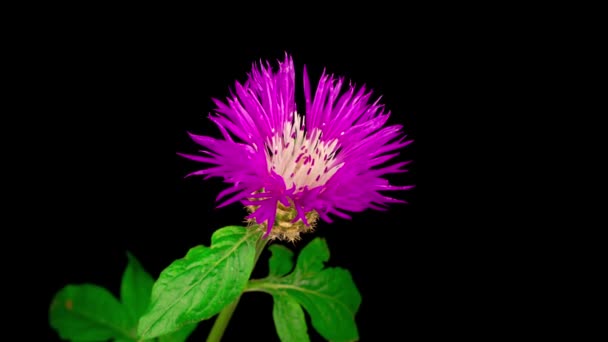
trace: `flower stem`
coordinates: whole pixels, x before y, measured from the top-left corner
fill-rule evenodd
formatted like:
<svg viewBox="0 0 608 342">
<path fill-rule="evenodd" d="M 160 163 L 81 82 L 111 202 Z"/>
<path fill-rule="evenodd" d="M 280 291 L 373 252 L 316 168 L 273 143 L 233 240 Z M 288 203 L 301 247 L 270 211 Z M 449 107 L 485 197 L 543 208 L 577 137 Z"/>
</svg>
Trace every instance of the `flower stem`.
<svg viewBox="0 0 608 342">
<path fill-rule="evenodd" d="M 216 319 L 212 328 L 207 338 L 206 342 L 218 342 L 220 341 L 231 318 L 240 300 L 241 295 L 233 302 L 227 306 L 221 311 Z M 269 239 L 261 237 L 256 243 L 255 250 L 254 268 Z"/>
<path fill-rule="evenodd" d="M 240 295 L 235 301 L 227 306 L 221 311 L 216 319 L 212 328 L 207 338 L 206 342 L 219 342 L 221 339 L 228 324 L 237 305 L 240 300 Z"/>
</svg>

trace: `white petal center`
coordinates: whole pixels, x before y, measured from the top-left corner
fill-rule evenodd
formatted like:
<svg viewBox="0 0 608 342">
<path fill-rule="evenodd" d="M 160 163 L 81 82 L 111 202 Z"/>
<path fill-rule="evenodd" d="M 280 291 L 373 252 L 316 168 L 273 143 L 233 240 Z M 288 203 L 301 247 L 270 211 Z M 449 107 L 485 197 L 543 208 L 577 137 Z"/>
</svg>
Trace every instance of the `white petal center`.
<svg viewBox="0 0 608 342">
<path fill-rule="evenodd" d="M 337 162 L 336 158 L 339 148 L 337 139 L 329 141 L 322 141 L 322 132 L 316 128 L 311 132 L 306 132 L 302 124 L 303 117 L 294 112 L 294 120 L 285 124 L 284 129 L 267 142 L 266 154 L 268 167 L 284 179 L 287 188 L 294 186 L 300 191 L 307 187 L 311 189 L 325 184 L 343 164 Z"/>
</svg>

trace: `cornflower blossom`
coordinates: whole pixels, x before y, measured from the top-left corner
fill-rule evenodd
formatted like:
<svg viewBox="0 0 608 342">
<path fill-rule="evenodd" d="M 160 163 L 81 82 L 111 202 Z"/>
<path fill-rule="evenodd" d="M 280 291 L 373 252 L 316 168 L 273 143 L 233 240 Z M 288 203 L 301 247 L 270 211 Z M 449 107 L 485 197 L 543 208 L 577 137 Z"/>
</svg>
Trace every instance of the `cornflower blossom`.
<svg viewBox="0 0 608 342">
<path fill-rule="evenodd" d="M 276 71 L 267 63 L 254 64 L 244 85 L 236 81 L 235 87 L 225 102 L 213 98 L 217 107 L 214 115 L 208 116 L 219 128 L 223 139 L 189 134 L 193 141 L 202 146 L 201 155 L 179 154 L 189 159 L 207 164 L 204 169 L 189 174 L 210 177 L 220 177 L 232 186 L 220 192 L 217 198 L 220 207 L 239 201 L 249 209 L 248 221 L 252 224 L 259 224 L 266 230 L 265 237 L 294 241 L 304 232 L 311 230 L 319 217 L 327 222 L 332 222 L 331 216 L 350 219 L 349 212 L 360 212 L 368 209 L 385 210 L 388 204 L 404 201 L 386 196 L 381 192 L 410 189 L 414 186 L 393 186 L 382 176 L 408 171 L 402 168 L 410 162 L 391 162 L 398 154 L 398 150 L 411 143 L 402 132 L 402 125 L 385 126 L 390 114 L 380 102 L 380 98 L 371 102 L 372 92 L 352 84 L 344 87 L 345 79 L 323 72 L 313 96 L 306 66 L 303 71 L 304 113 L 297 113 L 295 98 L 295 72 L 292 58 L 287 53 Z"/>
</svg>

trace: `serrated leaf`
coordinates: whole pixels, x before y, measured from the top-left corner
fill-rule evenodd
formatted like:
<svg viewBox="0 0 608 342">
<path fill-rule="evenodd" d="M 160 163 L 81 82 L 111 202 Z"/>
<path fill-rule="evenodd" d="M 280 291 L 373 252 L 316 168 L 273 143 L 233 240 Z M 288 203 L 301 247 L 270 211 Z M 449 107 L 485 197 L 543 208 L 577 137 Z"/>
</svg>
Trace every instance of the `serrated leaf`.
<svg viewBox="0 0 608 342">
<path fill-rule="evenodd" d="M 269 275 L 274 276 L 280 277 L 285 275 L 291 271 L 293 267 L 293 252 L 285 246 L 281 245 L 274 244 L 269 246 L 269 250 L 273 253 L 272 254 L 269 260 Z"/>
<path fill-rule="evenodd" d="M 274 303 L 273 308 L 273 318 L 277 332 L 282 342 L 305 342 L 310 341 L 307 331 L 307 325 L 302 307 L 293 299 L 286 295 L 282 295 L 277 293 L 277 294 L 273 296 Z"/>
<path fill-rule="evenodd" d="M 249 286 L 250 291 L 258 290 L 271 293 L 275 301 L 284 299 L 280 298 L 286 296 L 305 308 L 310 316 L 313 327 L 326 339 L 332 341 L 353 341 L 358 340 L 358 332 L 355 320 L 355 316 L 361 303 L 361 297 L 349 272 L 341 268 L 324 268 L 324 264 L 329 258 L 329 250 L 324 239 L 316 238 L 303 248 L 297 260 L 295 269 L 292 273 L 282 278 L 273 277 L 252 281 Z"/>
<path fill-rule="evenodd" d="M 133 322 L 133 326 L 137 325 L 139 319 L 146 311 L 150 301 L 150 297 L 154 280 L 151 275 L 146 272 L 140 263 L 131 253 L 127 252 L 128 260 L 127 266 L 123 274 L 120 292 L 121 300 L 131 317 Z"/>
<path fill-rule="evenodd" d="M 314 273 L 322 270 L 325 262 L 329 261 L 330 254 L 329 249 L 324 239 L 319 238 L 315 238 L 307 245 L 302 249 L 297 259 L 296 272 L 301 275 L 308 273 Z"/>
<path fill-rule="evenodd" d="M 129 315 L 123 305 L 106 289 L 96 285 L 88 284 L 68 285 L 57 293 L 51 303 L 49 314 L 50 325 L 56 330 L 62 339 L 76 341 L 101 341 L 116 338 L 123 338 L 135 340 L 135 330 L 129 331 Z"/>
<path fill-rule="evenodd" d="M 194 323 L 196 324 L 191 324 L 185 326 L 179 330 L 169 334 L 163 335 L 159 337 L 158 342 L 185 342 L 187 339 L 197 327 L 198 323 Z"/>
<path fill-rule="evenodd" d="M 354 317 L 361 302 L 361 298 L 349 272 L 340 268 L 333 268 L 324 270 L 312 277 L 296 278 L 289 282 L 284 283 L 285 292 L 303 306 L 310 315 L 312 325 L 322 336 L 331 341 L 353 341 L 358 339 L 358 331 Z"/>
<path fill-rule="evenodd" d="M 260 238 L 261 233 L 252 229 L 236 226 L 229 226 L 217 230 L 212 236 L 211 247 L 199 246 L 190 249 L 185 258 L 175 261 L 163 271 L 153 287 L 150 306 L 148 311 L 140 320 L 138 330 L 140 337 L 149 338 L 173 332 L 185 326 L 211 317 L 218 313 L 221 309 L 235 300 L 241 294 L 245 287 L 254 265 L 256 241 Z"/>
</svg>

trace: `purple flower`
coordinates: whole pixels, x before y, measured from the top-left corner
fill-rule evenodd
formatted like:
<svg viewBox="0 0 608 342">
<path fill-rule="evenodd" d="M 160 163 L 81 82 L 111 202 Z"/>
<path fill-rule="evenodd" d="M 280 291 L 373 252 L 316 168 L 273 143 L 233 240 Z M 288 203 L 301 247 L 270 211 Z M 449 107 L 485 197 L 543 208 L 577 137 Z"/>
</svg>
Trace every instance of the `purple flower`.
<svg viewBox="0 0 608 342">
<path fill-rule="evenodd" d="M 386 191 L 407 190 L 414 186 L 394 186 L 381 176 L 408 171 L 402 168 L 410 162 L 390 163 L 398 154 L 397 150 L 411 143 L 401 131 L 401 125 L 384 126 L 390 114 L 378 100 L 370 102 L 371 94 L 363 87 L 357 87 L 351 84 L 343 90 L 344 79 L 323 73 L 313 96 L 305 66 L 303 75 L 305 106 L 304 115 L 297 113 L 295 99 L 295 72 L 292 58 L 286 54 L 284 62 L 279 62 L 279 70 L 274 72 L 268 62 L 253 67 L 244 85 L 236 82 L 234 90 L 225 102 L 214 99 L 217 108 L 210 118 L 222 133 L 223 139 L 190 134 L 191 138 L 203 148 L 200 155 L 179 154 L 184 157 L 207 164 L 206 168 L 189 174 L 210 177 L 221 177 L 232 186 L 219 193 L 217 201 L 224 199 L 218 208 L 239 201 L 250 209 L 248 219 L 266 226 L 266 237 L 275 229 L 290 226 L 280 218 L 287 218 L 294 223 L 299 222 L 301 227 L 310 227 L 318 217 L 332 223 L 331 215 L 351 219 L 347 212 L 359 212 L 369 208 L 384 210 L 389 203 L 406 202 L 381 194 Z M 270 237 L 296 238 L 300 235 L 287 234 L 283 231 Z"/>
</svg>

